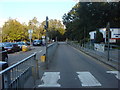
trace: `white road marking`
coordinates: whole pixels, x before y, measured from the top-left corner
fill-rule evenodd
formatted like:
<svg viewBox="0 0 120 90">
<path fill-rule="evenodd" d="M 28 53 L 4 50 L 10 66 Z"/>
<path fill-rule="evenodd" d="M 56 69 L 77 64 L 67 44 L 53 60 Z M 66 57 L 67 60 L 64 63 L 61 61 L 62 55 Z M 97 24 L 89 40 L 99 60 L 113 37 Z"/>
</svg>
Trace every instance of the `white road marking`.
<svg viewBox="0 0 120 90">
<path fill-rule="evenodd" d="M 89 72 L 78 72 L 76 73 L 80 75 L 78 75 L 80 82 L 81 80 L 82 86 L 86 87 L 85 86 L 87 87 L 88 86 L 101 86 L 100 82 Z"/>
<path fill-rule="evenodd" d="M 60 72 L 45 72 L 43 75 L 42 79 L 40 80 L 43 81 L 43 84 L 37 86 L 40 87 L 60 87 L 61 85 L 56 82 L 60 79 Z"/>
<path fill-rule="evenodd" d="M 118 71 L 107 71 L 107 73 L 114 74 L 116 78 L 120 80 L 120 72 Z"/>
<path fill-rule="evenodd" d="M 39 52 L 43 52 L 41 51 L 43 50 L 39 51 Z"/>
<path fill-rule="evenodd" d="M 38 52 L 33 52 L 36 53 Z"/>
</svg>

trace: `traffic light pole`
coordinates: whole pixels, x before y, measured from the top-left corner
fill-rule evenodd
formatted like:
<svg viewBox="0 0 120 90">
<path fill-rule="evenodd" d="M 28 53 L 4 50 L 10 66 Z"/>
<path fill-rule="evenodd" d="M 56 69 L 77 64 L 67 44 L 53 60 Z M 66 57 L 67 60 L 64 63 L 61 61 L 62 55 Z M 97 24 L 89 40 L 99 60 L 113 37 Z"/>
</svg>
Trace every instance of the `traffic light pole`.
<svg viewBox="0 0 120 90">
<path fill-rule="evenodd" d="M 46 56 L 45 61 L 46 65 L 46 69 L 48 69 L 49 60 L 48 59 L 48 17 L 46 17 L 46 23 L 45 27 L 46 31 L 46 38 L 45 36 L 46 42 Z"/>
</svg>

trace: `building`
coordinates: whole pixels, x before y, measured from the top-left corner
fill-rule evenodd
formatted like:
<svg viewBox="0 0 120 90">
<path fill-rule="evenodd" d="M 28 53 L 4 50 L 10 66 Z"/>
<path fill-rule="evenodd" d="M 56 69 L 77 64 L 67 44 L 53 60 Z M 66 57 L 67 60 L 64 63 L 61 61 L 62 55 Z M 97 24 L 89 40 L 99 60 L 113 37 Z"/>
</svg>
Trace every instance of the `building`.
<svg viewBox="0 0 120 90">
<path fill-rule="evenodd" d="M 110 33 L 111 31 L 110 36 L 110 43 L 116 43 L 120 42 L 120 28 L 110 28 Z M 99 30 L 103 35 L 103 37 L 105 41 L 105 44 L 107 42 L 106 39 L 107 39 L 106 36 L 106 28 L 100 28 Z M 91 42 L 92 41 L 94 41 L 95 40 L 96 32 L 97 31 L 92 31 L 90 32 L 89 33 Z"/>
</svg>

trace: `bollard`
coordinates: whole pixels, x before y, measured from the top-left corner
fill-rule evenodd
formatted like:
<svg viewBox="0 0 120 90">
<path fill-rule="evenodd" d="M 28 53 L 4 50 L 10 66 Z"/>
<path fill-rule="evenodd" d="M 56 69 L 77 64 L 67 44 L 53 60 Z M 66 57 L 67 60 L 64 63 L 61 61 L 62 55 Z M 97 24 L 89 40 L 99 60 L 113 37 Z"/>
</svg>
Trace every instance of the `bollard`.
<svg viewBox="0 0 120 90">
<path fill-rule="evenodd" d="M 45 55 L 44 53 L 44 55 L 40 57 L 41 62 L 45 62 L 45 57 L 46 59 Z"/>
<path fill-rule="evenodd" d="M 27 51 L 27 46 L 23 45 L 22 47 L 22 51 Z"/>
</svg>

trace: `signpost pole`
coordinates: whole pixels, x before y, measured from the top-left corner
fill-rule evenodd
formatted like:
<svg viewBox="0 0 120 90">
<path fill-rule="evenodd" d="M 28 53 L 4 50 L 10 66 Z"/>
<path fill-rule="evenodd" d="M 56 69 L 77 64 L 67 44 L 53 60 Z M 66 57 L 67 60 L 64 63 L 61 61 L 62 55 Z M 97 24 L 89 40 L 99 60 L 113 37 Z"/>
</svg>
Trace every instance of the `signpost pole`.
<svg viewBox="0 0 120 90">
<path fill-rule="evenodd" d="M 32 42 L 31 42 L 33 30 L 28 30 L 30 42 L 30 46 L 32 46 Z"/>
<path fill-rule="evenodd" d="M 31 41 L 32 35 L 32 33 L 30 33 L 30 47 L 32 45 Z"/>
<path fill-rule="evenodd" d="M 107 38 L 108 38 L 107 44 L 108 48 L 107 47 L 108 54 L 107 52 L 108 56 L 107 59 L 109 62 L 109 56 L 110 44 L 109 39 L 110 41 L 110 23 L 108 22 L 106 29 L 106 30 L 108 33 L 107 32 L 108 36 Z"/>
</svg>

